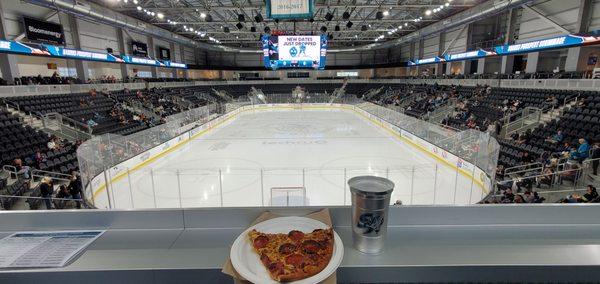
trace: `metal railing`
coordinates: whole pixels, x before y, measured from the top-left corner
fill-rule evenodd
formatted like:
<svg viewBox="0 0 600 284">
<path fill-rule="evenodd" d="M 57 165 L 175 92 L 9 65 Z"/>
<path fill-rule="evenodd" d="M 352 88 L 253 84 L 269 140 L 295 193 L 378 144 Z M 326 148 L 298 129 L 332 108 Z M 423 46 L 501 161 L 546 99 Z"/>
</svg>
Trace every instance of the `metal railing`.
<svg viewBox="0 0 600 284">
<path fill-rule="evenodd" d="M 505 122 L 509 122 L 503 126 L 501 133 L 501 137 L 509 137 L 513 133 L 517 132 L 518 133 L 526 130 L 535 128 L 540 124 L 542 115 L 542 109 L 532 107 L 528 107 L 506 118 L 505 117 Z M 510 122 L 512 118 L 516 118 L 514 121 Z"/>
<path fill-rule="evenodd" d="M 56 132 L 56 133 L 68 138 L 71 140 L 85 140 L 89 139 L 93 137 L 92 133 L 93 129 L 88 125 L 78 121 L 72 119 L 62 115 L 62 114 L 53 112 L 40 116 L 42 123 L 43 127 L 51 132 Z"/>
</svg>

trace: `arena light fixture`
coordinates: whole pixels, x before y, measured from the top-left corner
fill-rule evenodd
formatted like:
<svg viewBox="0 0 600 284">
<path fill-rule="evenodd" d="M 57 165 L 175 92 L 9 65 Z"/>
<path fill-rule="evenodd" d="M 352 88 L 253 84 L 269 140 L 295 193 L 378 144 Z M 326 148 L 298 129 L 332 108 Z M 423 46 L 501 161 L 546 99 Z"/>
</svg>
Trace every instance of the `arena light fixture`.
<svg viewBox="0 0 600 284">
<path fill-rule="evenodd" d="M 205 21 L 208 22 L 212 22 L 213 20 L 212 16 L 209 14 L 207 14 L 205 18 Z"/>
<path fill-rule="evenodd" d="M 332 21 L 334 17 L 334 15 L 330 12 L 328 11 L 324 17 L 327 21 Z"/>
<path fill-rule="evenodd" d="M 447 7 L 449 7 L 450 3 L 448 2 L 447 1 L 444 5 Z"/>
<path fill-rule="evenodd" d="M 142 7 L 141 6 L 137 6 L 137 10 L 140 11 L 142 10 Z"/>
<path fill-rule="evenodd" d="M 259 23 L 263 21 L 264 20 L 262 15 L 259 13 L 254 17 L 254 18 L 257 23 Z"/>
<path fill-rule="evenodd" d="M 432 14 L 432 11 L 428 9 L 428 10 L 425 11 L 425 15 L 428 16 Z"/>
<path fill-rule="evenodd" d="M 163 19 L 164 18 L 164 14 L 160 13 L 157 13 L 157 17 L 160 19 Z"/>
<path fill-rule="evenodd" d="M 345 20 L 348 20 L 350 17 L 351 16 L 349 12 L 347 11 L 346 11 L 342 14 L 342 18 Z"/>
<path fill-rule="evenodd" d="M 133 0 L 134 5 L 135 4 L 138 4 L 138 0 Z"/>
<path fill-rule="evenodd" d="M 387 10 L 385 10 L 382 12 L 383 16 L 388 16 L 389 15 L 389 11 Z"/>
<path fill-rule="evenodd" d="M 200 17 L 203 19 L 207 18 L 206 17 L 206 13 L 202 12 L 201 14 L 200 12 Z"/>
<path fill-rule="evenodd" d="M 367 31 L 368 29 L 367 25 L 362 25 L 361 27 L 361 31 Z"/>
</svg>

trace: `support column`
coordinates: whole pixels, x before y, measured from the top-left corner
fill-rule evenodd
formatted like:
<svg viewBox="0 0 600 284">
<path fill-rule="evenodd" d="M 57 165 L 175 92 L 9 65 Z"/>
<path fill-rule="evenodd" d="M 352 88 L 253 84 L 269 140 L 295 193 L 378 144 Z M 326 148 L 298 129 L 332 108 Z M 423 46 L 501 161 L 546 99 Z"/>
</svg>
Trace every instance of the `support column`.
<svg viewBox="0 0 600 284">
<path fill-rule="evenodd" d="M 82 49 L 81 44 L 81 39 L 79 31 L 79 26 L 78 21 L 76 18 L 69 14 L 68 19 L 71 32 L 72 41 L 73 43 L 73 47 L 80 50 Z M 89 69 L 88 62 L 83 60 L 73 60 L 78 78 L 83 82 L 87 82 L 89 78 Z"/>
<path fill-rule="evenodd" d="M 511 44 L 514 42 L 515 30 L 517 15 L 516 7 L 515 9 L 510 9 L 507 21 L 508 21 L 507 25 L 506 36 L 503 44 Z M 502 56 L 501 67 L 501 74 L 511 74 L 514 66 L 514 56 L 510 55 L 508 56 Z"/>
<path fill-rule="evenodd" d="M 484 58 L 480 58 L 478 59 L 477 74 L 484 74 L 485 70 L 485 65 L 486 59 Z"/>
<path fill-rule="evenodd" d="M 501 67 L 501 74 L 512 74 L 514 65 L 514 56 L 510 55 L 508 56 L 502 56 Z"/>
<path fill-rule="evenodd" d="M 170 56 L 169 60 L 172 61 L 176 61 L 175 56 L 175 44 L 171 42 L 170 45 Z M 178 78 L 178 73 L 176 68 L 172 68 L 172 78 Z"/>
<path fill-rule="evenodd" d="M 578 11 L 578 20 L 576 24 L 575 29 L 576 33 L 583 33 L 587 32 L 591 16 L 592 6 L 592 0 L 579 0 L 580 3 Z M 582 66 L 580 58 L 582 51 L 582 47 L 574 47 L 568 49 L 568 51 L 565 66 L 565 71 L 570 72 L 583 70 L 584 66 Z"/>
<path fill-rule="evenodd" d="M 438 54 L 442 59 L 444 56 L 445 38 L 445 32 L 441 31 L 438 37 Z M 440 75 L 444 74 L 445 70 L 442 70 L 443 66 L 444 66 L 443 63 L 438 63 L 436 67 L 436 75 Z"/>
<path fill-rule="evenodd" d="M 185 47 L 182 45 L 180 45 L 180 55 L 181 63 L 186 63 L 185 60 L 185 53 L 184 55 Z M 188 78 L 188 73 L 186 69 L 182 70 L 183 74 L 182 78 Z"/>
<path fill-rule="evenodd" d="M 532 52 L 527 54 L 527 62 L 525 72 L 528 73 L 533 73 L 537 72 L 537 69 L 539 60 L 540 52 Z"/>
<path fill-rule="evenodd" d="M 445 74 L 447 75 L 451 75 L 452 73 L 452 62 L 447 62 L 446 67 Z"/>
<path fill-rule="evenodd" d="M 155 52 L 155 48 L 153 39 L 151 36 L 147 36 L 148 54 L 149 57 L 155 59 L 156 59 Z M 152 78 L 157 78 L 158 76 L 157 67 L 152 66 L 151 69 L 151 74 Z"/>
<path fill-rule="evenodd" d="M 19 68 L 18 69 L 17 59 L 16 55 L 3 53 L 0 53 L 0 69 L 2 77 L 9 84 L 14 84 L 14 78 L 20 77 Z M 6 21 L 4 15 L 4 11 L 2 7 L 2 3 L 0 0 L 0 38 L 7 39 L 8 41 L 6 30 Z"/>
<path fill-rule="evenodd" d="M 460 74 L 464 75 L 469 74 L 469 72 L 471 65 L 471 61 L 469 60 L 463 60 L 462 62 L 461 60 L 461 65 L 462 65 Z"/>
<path fill-rule="evenodd" d="M 117 31 L 116 29 L 117 34 L 118 48 L 119 48 L 118 53 L 121 55 L 125 55 L 127 54 L 125 41 L 124 38 L 124 32 L 122 28 L 117 28 Z M 120 66 L 121 75 L 123 82 L 128 76 L 127 65 L 125 64 L 119 64 Z"/>
</svg>

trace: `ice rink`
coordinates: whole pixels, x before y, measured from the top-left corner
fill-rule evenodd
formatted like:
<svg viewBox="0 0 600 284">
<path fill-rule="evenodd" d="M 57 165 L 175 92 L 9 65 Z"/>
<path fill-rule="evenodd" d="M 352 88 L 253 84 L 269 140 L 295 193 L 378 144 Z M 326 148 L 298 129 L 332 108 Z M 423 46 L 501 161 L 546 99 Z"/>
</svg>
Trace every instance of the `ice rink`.
<svg viewBox="0 0 600 284">
<path fill-rule="evenodd" d="M 351 110 L 333 109 L 312 109 L 304 108 L 250 111 L 245 112 L 199 137 L 184 144 L 175 150 L 144 166 L 130 171 L 129 175 L 113 182 L 107 193 L 100 193 L 96 198 L 96 205 L 100 208 L 108 206 L 107 199 L 111 199 L 113 208 L 211 207 L 228 206 L 309 205 L 314 206 L 350 204 L 350 194 L 345 181 L 357 175 L 373 175 L 387 177 L 396 184 L 391 201 L 401 200 L 405 204 L 458 204 L 475 203 L 482 198 L 482 189 L 469 178 L 447 165 L 438 162 L 427 154 L 404 142 L 394 135 Z"/>
</svg>

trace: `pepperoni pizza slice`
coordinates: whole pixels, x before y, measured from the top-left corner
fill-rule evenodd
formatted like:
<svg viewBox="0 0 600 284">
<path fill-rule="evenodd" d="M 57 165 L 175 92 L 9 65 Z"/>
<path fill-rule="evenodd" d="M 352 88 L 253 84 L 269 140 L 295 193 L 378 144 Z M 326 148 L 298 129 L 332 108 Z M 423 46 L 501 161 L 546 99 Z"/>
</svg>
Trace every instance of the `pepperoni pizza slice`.
<svg viewBox="0 0 600 284">
<path fill-rule="evenodd" d="M 282 282 L 296 281 L 310 277 L 319 273 L 327 266 L 333 254 L 333 248 L 334 242 L 333 231 L 330 227 L 329 229 L 317 229 L 310 233 L 305 233 L 295 230 L 290 231 L 288 234 L 269 234 L 260 232 L 253 230 L 249 232 L 249 237 L 255 251 L 260 257 L 261 261 L 269 273 L 272 279 Z"/>
</svg>

